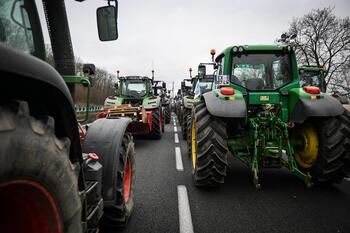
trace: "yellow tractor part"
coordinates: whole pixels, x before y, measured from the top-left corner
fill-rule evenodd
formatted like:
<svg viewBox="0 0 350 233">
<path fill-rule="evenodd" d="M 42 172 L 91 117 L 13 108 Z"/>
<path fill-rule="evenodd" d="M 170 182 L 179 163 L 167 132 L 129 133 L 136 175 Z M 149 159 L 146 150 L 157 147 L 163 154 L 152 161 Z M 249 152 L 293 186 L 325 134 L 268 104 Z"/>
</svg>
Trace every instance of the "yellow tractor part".
<svg viewBox="0 0 350 233">
<path fill-rule="evenodd" d="M 196 168 L 197 156 L 197 135 L 195 121 L 196 120 L 192 119 L 191 130 L 191 144 L 192 160 L 192 166 L 194 170 Z"/>
<path fill-rule="evenodd" d="M 298 129 L 296 133 L 296 139 L 303 141 L 303 146 L 299 148 L 296 148 L 295 154 L 295 158 L 298 164 L 303 168 L 308 168 L 312 167 L 315 163 L 317 159 L 319 146 L 318 136 L 316 131 L 313 127 L 309 126 L 306 126 L 306 127 Z"/>
</svg>

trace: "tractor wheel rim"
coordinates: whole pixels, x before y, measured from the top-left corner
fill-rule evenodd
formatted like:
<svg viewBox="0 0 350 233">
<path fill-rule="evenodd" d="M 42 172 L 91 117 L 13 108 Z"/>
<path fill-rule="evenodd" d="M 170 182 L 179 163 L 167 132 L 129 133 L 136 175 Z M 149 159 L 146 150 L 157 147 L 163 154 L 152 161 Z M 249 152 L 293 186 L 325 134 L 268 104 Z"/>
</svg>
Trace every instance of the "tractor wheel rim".
<svg viewBox="0 0 350 233">
<path fill-rule="evenodd" d="M 192 162 L 192 168 L 194 169 L 196 168 L 197 156 L 197 134 L 196 129 L 195 122 L 196 121 L 192 120 L 191 129 L 191 146 Z"/>
<path fill-rule="evenodd" d="M 304 168 L 308 168 L 312 167 L 315 163 L 317 159 L 318 155 L 318 147 L 319 145 L 318 138 L 316 130 L 312 127 L 308 126 L 298 131 L 297 136 L 298 139 L 303 141 L 303 146 L 299 148 L 296 148 L 296 160 L 300 166 Z"/>
<path fill-rule="evenodd" d="M 0 229 L 6 232 L 16 232 L 39 233 L 63 233 L 63 225 L 59 209 L 53 196 L 45 187 L 35 181 L 27 180 L 14 180 L 0 185 L 0 200 L 1 212 L 4 211 L 5 215 L 5 219 L 2 218 L 0 222 Z M 17 224 L 13 224 L 13 219 L 16 219 Z"/>
<path fill-rule="evenodd" d="M 129 159 L 127 159 L 127 160 L 124 173 L 124 191 L 124 197 L 125 203 L 128 202 L 128 201 L 130 197 L 131 183 L 132 171 L 131 164 Z"/>
</svg>

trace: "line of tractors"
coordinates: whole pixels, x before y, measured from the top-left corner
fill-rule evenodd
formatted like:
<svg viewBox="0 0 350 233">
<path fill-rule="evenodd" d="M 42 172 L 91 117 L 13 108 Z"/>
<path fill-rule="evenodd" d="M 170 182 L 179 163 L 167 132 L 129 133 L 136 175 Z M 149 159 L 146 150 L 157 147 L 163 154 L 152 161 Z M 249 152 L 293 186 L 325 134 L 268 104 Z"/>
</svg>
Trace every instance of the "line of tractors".
<svg viewBox="0 0 350 233">
<path fill-rule="evenodd" d="M 326 93 L 322 67 L 302 66 L 299 69 L 293 47 L 289 45 L 246 45 L 228 47 L 214 59 L 215 50 L 211 51 L 212 63 L 201 63 L 198 67 L 198 75 L 192 77 L 190 68 L 190 79 L 184 79 L 175 98 L 175 111 L 180 122 L 183 139 L 187 140 L 188 154 L 191 159 L 193 182 L 198 186 L 212 187 L 224 183 L 228 165 L 228 157 L 232 156 L 247 166 L 251 173 L 253 183 L 258 190 L 261 186 L 261 174 L 266 170 L 272 168 L 287 168 L 290 172 L 303 181 L 308 186 L 338 183 L 350 175 L 350 110 L 348 100 L 337 95 L 332 96 Z M 211 75 L 206 74 L 206 66 L 214 67 Z"/>
<path fill-rule="evenodd" d="M 116 95 L 106 98 L 104 110 L 99 113 L 96 120 L 89 124 L 89 99 L 95 68 L 94 64 L 84 64 L 82 76 L 76 75 L 75 62 L 65 4 L 64 0 L 42 0 L 45 18 L 40 20 L 36 0 L 9 0 L 0 2 L 0 75 L 2 83 L 0 87 L 0 226 L 1 232 L 51 233 L 107 232 L 114 231 L 126 225 L 134 209 L 135 159 L 133 134 L 149 134 L 153 137 L 159 139 L 164 131 L 164 125 L 170 122 L 169 95 L 164 82 L 155 80 L 152 71 L 152 78 L 137 76 L 120 77 L 116 89 Z M 101 41 L 112 41 L 118 38 L 117 22 L 118 4 L 117 0 L 100 1 L 107 5 L 96 9 L 98 36 Z M 82 119 L 77 119 L 74 103 L 76 85 L 82 85 L 86 90 L 86 111 Z M 46 53 L 43 30 L 47 30 L 50 38 L 54 61 L 54 68 L 46 62 Z M 47 29 L 40 22 L 46 19 Z M 75 0 L 81 3 L 85 0 Z"/>
<path fill-rule="evenodd" d="M 305 74 L 318 72 L 322 76 L 322 70 L 306 67 L 298 68 L 292 46 L 268 45 L 232 46 L 227 48 L 214 59 L 215 51 L 211 50 L 212 62 L 199 64 L 197 75 L 183 81 L 173 110 L 165 82 L 154 80 L 154 70 L 151 78 L 144 76 L 118 76 L 115 95 L 106 98 L 103 109 L 92 123 L 85 123 L 89 118 L 89 95 L 92 77 L 95 71 L 94 65 L 86 64 L 83 68 L 84 76 L 76 75 L 75 62 L 65 4 L 64 0 L 42 0 L 49 35 L 55 64 L 54 68 L 46 62 L 45 46 L 42 27 L 36 0 L 9 0 L 0 2 L 0 75 L 2 82 L 0 90 L 0 228 L 2 232 L 53 233 L 68 233 L 113 231 L 126 225 L 134 209 L 135 171 L 134 135 L 145 134 L 157 139 L 161 138 L 165 124 L 169 123 L 171 110 L 175 111 L 181 123 L 183 138 L 187 141 L 192 167 L 193 180 L 197 186 L 215 186 L 224 182 L 229 156 L 233 156 L 249 167 L 255 187 L 260 188 L 260 174 L 264 169 L 285 167 L 308 185 L 340 182 L 350 171 L 350 124 L 348 106 L 324 92 L 322 79 L 318 83 Z M 118 39 L 117 20 L 119 3 L 115 0 L 107 0 L 107 6 L 100 7 L 96 10 L 98 34 L 100 41 L 111 41 Z M 74 108 L 75 85 L 86 87 L 86 113 L 84 119 L 78 120 Z M 207 67 L 213 67 L 214 73 L 207 75 Z"/>
</svg>

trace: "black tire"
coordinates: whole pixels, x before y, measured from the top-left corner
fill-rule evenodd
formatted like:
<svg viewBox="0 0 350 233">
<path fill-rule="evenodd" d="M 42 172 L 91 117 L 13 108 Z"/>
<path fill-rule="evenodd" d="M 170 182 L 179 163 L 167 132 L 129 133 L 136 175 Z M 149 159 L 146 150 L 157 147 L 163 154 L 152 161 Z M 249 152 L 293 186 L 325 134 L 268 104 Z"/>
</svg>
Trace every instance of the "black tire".
<svg viewBox="0 0 350 233">
<path fill-rule="evenodd" d="M 123 137 L 122 145 L 119 151 L 119 161 L 117 169 L 117 174 L 116 187 L 115 191 L 117 194 L 116 202 L 114 205 L 110 206 L 104 208 L 104 214 L 101 220 L 101 225 L 102 229 L 107 231 L 125 227 L 133 211 L 134 207 L 134 191 L 136 175 L 135 172 L 136 171 L 135 166 L 134 145 L 132 136 L 130 133 L 126 132 Z M 130 165 L 131 173 L 130 186 L 130 190 L 128 200 L 124 195 L 124 176 L 126 172 L 127 165 Z"/>
<path fill-rule="evenodd" d="M 350 179 L 350 113 L 346 108 L 344 112 L 344 113 L 341 117 L 344 124 L 343 130 L 342 128 L 343 135 L 348 136 L 345 138 L 344 145 L 346 150 L 348 154 L 347 153 L 347 157 L 345 160 L 345 172 L 348 178 L 349 177 Z"/>
<path fill-rule="evenodd" d="M 227 145 L 227 140 L 226 123 L 221 119 L 210 115 L 206 107 L 205 103 L 200 103 L 195 106 L 192 112 L 192 127 L 194 124 L 197 139 L 195 147 L 191 149 L 197 151 L 195 158 L 195 168 L 192 161 L 192 175 L 195 185 L 200 186 L 212 187 L 224 183 L 224 179 L 226 175 L 227 161 L 228 150 Z"/>
<path fill-rule="evenodd" d="M 192 150 L 191 149 L 191 128 L 192 120 L 191 115 L 193 114 L 190 114 L 187 118 L 187 144 L 188 152 L 188 156 L 191 157 Z"/>
<path fill-rule="evenodd" d="M 318 150 L 317 159 L 314 164 L 314 165 L 309 168 L 300 167 L 300 170 L 310 173 L 315 184 L 323 185 L 327 185 L 341 182 L 345 176 L 347 164 L 349 160 L 349 149 L 345 148 L 349 145 L 350 129 L 350 119 L 346 111 L 344 114 L 336 117 L 332 117 L 324 120 L 318 120 L 314 119 L 308 122 L 316 130 L 318 139 Z"/>
<path fill-rule="evenodd" d="M 187 140 L 187 121 L 188 115 L 189 117 L 191 113 L 191 109 L 185 108 L 184 107 L 183 113 L 181 119 L 181 126 L 182 136 L 184 140 Z"/>
<path fill-rule="evenodd" d="M 160 139 L 162 135 L 161 132 L 162 128 L 161 125 L 160 110 L 158 109 L 156 109 L 152 111 L 152 128 L 150 134 L 152 138 L 156 139 Z"/>
<path fill-rule="evenodd" d="M 169 106 L 166 106 L 165 109 L 165 124 L 169 124 L 171 120 L 171 110 Z"/>
<path fill-rule="evenodd" d="M 162 126 L 161 124 L 162 132 L 163 134 L 165 131 L 165 126 L 166 122 L 165 115 L 165 107 L 164 110 L 163 109 L 160 119 L 161 117 Z"/>
<path fill-rule="evenodd" d="M 47 232 L 48 228 L 44 229 L 43 222 L 39 223 L 42 213 L 44 217 L 50 216 L 47 205 L 49 199 L 57 208 L 55 213 L 61 220 L 64 233 L 71 233 L 82 232 L 81 215 L 82 217 L 82 207 L 78 189 L 78 180 L 76 172 L 73 168 L 79 167 L 72 164 L 69 159 L 70 140 L 67 138 L 58 139 L 55 134 L 54 123 L 54 119 L 48 116 L 37 119 L 31 116 L 29 112 L 28 103 L 21 101 L 17 101 L 0 107 L 0 216 L 0 228 L 3 232 Z M 56 228 L 56 224 L 48 217 L 48 221 L 44 221 L 44 225 L 49 225 L 50 230 Z M 46 190 L 47 197 L 43 198 L 39 191 L 35 187 L 40 187 Z M 44 206 L 38 209 L 32 207 L 33 203 Z M 40 201 L 36 201 L 37 195 L 41 195 Z M 20 184 L 25 186 L 20 186 L 17 191 L 13 192 Z M 17 184 L 12 187 L 12 194 L 11 191 L 11 183 Z M 29 210 L 34 213 L 28 213 Z M 53 230 L 49 232 L 58 232 Z"/>
</svg>

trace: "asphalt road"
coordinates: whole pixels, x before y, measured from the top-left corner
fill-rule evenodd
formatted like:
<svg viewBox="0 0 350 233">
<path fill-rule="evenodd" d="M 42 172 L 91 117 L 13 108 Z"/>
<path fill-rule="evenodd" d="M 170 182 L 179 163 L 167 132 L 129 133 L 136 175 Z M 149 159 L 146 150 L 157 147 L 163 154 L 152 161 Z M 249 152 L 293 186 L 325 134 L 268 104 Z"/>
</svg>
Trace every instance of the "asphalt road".
<svg viewBox="0 0 350 233">
<path fill-rule="evenodd" d="M 218 188 L 209 190 L 196 188 L 192 182 L 190 160 L 187 154 L 187 144 L 182 140 L 180 128 L 177 121 L 176 130 L 172 121 L 166 128 L 161 140 L 153 140 L 145 138 L 135 138 L 137 175 L 134 213 L 127 227 L 121 232 L 130 233 L 140 232 L 144 233 L 151 232 L 209 233 L 244 232 L 328 232 L 350 232 L 350 181 L 344 180 L 341 184 L 326 188 L 314 187 L 308 190 L 303 182 L 292 175 L 286 170 L 277 169 L 264 172 L 261 182 L 263 188 L 259 191 L 254 188 L 249 170 L 233 158 L 229 159 L 229 166 L 225 184 Z M 178 144 L 176 138 L 175 134 L 178 134 Z M 179 147 L 177 153 L 175 147 Z"/>
</svg>

